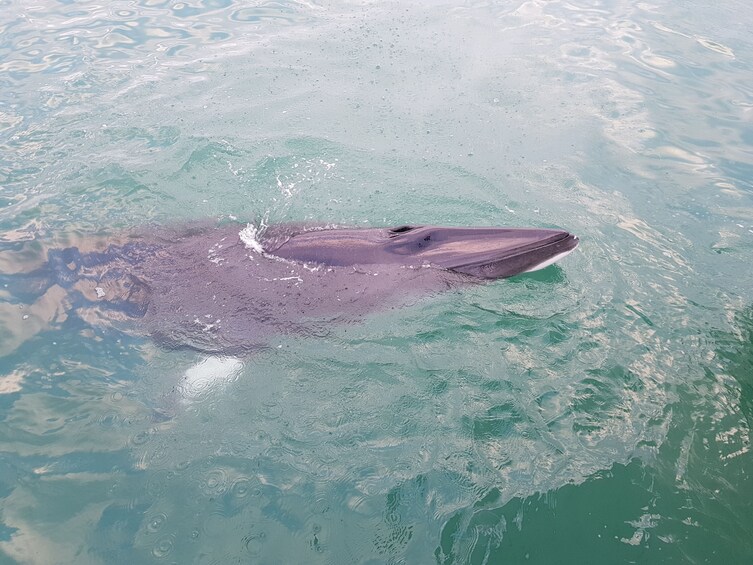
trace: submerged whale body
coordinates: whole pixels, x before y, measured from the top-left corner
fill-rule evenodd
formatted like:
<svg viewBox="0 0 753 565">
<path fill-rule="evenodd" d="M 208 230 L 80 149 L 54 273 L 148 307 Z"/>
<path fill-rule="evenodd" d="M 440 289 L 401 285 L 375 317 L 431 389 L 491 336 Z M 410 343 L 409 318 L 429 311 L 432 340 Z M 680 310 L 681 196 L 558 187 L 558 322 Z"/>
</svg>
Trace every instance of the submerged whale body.
<svg viewBox="0 0 753 565">
<path fill-rule="evenodd" d="M 37 292 L 46 296 L 51 288 L 66 289 L 68 309 L 88 312 L 94 307 L 116 320 L 131 320 L 163 345 L 217 353 L 240 354 L 265 346 L 273 334 L 323 335 L 335 323 L 355 322 L 369 311 L 401 305 L 407 298 L 484 280 L 503 278 L 545 267 L 577 248 L 578 238 L 565 231 L 545 229 L 402 226 L 390 228 L 350 229 L 285 225 L 268 227 L 260 237 L 235 225 L 164 230 L 132 236 L 128 240 L 86 252 L 77 247 L 48 250 L 46 264 L 28 276 L 29 280 L 46 281 Z"/>
</svg>

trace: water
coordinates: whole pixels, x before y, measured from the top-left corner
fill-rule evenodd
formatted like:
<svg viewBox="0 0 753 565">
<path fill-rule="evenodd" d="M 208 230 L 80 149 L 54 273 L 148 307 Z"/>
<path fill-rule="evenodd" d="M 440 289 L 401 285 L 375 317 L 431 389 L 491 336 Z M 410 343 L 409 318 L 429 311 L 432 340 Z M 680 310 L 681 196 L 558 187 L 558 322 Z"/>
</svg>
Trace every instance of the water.
<svg viewBox="0 0 753 565">
<path fill-rule="evenodd" d="M 751 4 L 734 0 L 722 4 L 620 1 L 460 3 L 157 1 L 73 2 L 1 0 L 0 9 L 0 280 L 39 260 L 42 250 L 146 225 L 235 218 L 258 226 L 286 221 L 324 221 L 353 225 L 435 224 L 561 226 L 581 236 L 582 246 L 557 267 L 481 287 L 454 291 L 312 336 L 280 336 L 268 351 L 248 358 L 223 358 L 163 349 L 137 333 L 64 310 L 65 294 L 53 292 L 37 305 L 26 304 L 23 289 L 0 288 L 0 561 L 10 563 L 749 563 L 753 558 L 753 530 L 750 428 L 753 421 L 753 55 Z"/>
</svg>

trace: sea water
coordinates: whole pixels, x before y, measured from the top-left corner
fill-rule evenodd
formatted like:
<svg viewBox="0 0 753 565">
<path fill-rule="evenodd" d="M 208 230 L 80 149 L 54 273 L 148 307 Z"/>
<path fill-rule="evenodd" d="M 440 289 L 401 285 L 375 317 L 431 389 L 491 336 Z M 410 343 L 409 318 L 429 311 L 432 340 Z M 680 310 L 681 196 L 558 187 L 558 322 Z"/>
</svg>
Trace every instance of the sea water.
<svg viewBox="0 0 753 565">
<path fill-rule="evenodd" d="M 621 0 L 438 2 L 167 0 L 0 0 L 0 489 L 0 562 L 13 564 L 224 563 L 750 563 L 753 558 L 753 457 L 750 450 L 753 404 L 753 4 L 737 0 L 719 3 Z M 163 349 L 125 324 L 103 324 L 95 311 L 70 311 L 60 287 L 36 296 L 20 273 L 42 265 L 46 249 L 102 241 L 148 226 L 200 222 L 238 222 L 239 231 L 284 222 L 320 222 L 357 226 L 416 224 L 558 227 L 579 235 L 582 244 L 572 255 L 542 271 L 419 300 L 405 308 L 372 313 L 356 324 L 334 325 L 317 336 L 279 336 L 257 355 L 235 358 Z"/>
</svg>

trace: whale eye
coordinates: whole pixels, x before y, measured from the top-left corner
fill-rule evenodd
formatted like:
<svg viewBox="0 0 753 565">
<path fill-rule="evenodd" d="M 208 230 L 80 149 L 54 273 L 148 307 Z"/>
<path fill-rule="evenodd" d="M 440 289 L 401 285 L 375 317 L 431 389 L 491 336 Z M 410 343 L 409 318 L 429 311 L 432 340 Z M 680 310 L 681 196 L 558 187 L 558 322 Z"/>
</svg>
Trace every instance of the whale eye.
<svg viewBox="0 0 753 565">
<path fill-rule="evenodd" d="M 412 226 L 407 225 L 403 225 L 403 226 L 394 227 L 389 230 L 391 234 L 398 234 L 407 232 L 415 228 Z"/>
</svg>

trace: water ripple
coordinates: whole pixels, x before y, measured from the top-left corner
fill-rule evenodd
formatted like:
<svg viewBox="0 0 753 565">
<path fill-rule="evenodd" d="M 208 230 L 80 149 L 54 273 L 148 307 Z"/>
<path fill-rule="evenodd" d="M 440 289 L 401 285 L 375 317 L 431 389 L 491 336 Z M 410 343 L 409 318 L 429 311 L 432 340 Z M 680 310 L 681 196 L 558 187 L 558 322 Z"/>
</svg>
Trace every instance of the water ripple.
<svg viewBox="0 0 753 565">
<path fill-rule="evenodd" d="M 17 319 L 29 290 L 0 287 L 3 346 L 16 341 L 0 374 L 2 550 L 18 561 L 76 562 L 84 548 L 91 560 L 128 563 L 149 559 L 179 562 L 428 562 L 486 562 L 551 557 L 588 533 L 584 550 L 626 561 L 656 558 L 749 562 L 750 381 L 751 174 L 749 7 L 741 3 L 687 10 L 660 3 L 524 1 L 432 6 L 337 2 L 324 9 L 304 2 L 207 0 L 26 3 L 0 0 L 0 213 L 3 274 L 40 268 L 50 245 L 72 245 L 102 226 L 115 231 L 156 219 L 203 216 L 250 217 L 260 225 L 297 219 L 386 225 L 406 221 L 463 224 L 529 224 L 566 227 L 581 235 L 582 246 L 558 268 L 419 300 L 403 309 L 371 313 L 354 325 L 322 325 L 316 336 L 279 336 L 274 349 L 243 360 L 161 350 L 120 333 L 103 334 L 85 317 L 63 316 L 64 294 L 54 289 L 34 308 L 35 333 Z M 29 518 L 29 508 L 44 508 L 55 522 Z"/>
</svg>

